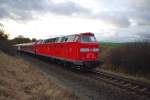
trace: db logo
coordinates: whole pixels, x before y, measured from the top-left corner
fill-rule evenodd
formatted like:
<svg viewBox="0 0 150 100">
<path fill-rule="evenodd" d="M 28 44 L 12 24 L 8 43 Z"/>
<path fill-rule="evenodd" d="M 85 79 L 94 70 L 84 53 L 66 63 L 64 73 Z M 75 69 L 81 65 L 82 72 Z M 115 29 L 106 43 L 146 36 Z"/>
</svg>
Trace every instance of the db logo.
<svg viewBox="0 0 150 100">
<path fill-rule="evenodd" d="M 87 59 L 94 59 L 95 57 L 96 56 L 92 53 L 88 53 L 86 56 Z"/>
</svg>

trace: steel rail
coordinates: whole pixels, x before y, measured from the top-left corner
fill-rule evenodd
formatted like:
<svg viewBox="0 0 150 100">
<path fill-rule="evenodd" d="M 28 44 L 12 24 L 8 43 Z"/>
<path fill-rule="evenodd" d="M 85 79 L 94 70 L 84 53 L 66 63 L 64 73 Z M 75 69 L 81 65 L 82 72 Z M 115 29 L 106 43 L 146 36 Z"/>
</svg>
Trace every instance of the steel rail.
<svg viewBox="0 0 150 100">
<path fill-rule="evenodd" d="M 119 87 L 123 89 L 128 90 L 131 92 L 131 91 L 137 94 L 144 95 L 148 97 L 150 97 L 150 83 L 143 82 L 138 80 L 133 79 L 124 77 L 122 76 L 112 74 L 107 72 L 101 71 L 93 71 L 93 73 L 89 75 L 91 76 L 97 80 L 101 80 L 109 84 L 111 84 Z"/>
</svg>

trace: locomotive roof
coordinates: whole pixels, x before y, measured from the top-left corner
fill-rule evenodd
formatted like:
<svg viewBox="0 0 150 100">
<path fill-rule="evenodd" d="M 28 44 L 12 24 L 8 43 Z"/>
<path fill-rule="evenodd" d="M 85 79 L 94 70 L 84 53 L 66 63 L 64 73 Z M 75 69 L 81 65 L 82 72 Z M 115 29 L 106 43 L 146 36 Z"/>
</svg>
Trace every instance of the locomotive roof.
<svg viewBox="0 0 150 100">
<path fill-rule="evenodd" d="M 36 41 L 36 43 L 40 42 L 38 43 L 43 43 L 47 41 L 54 41 L 58 39 L 58 38 L 71 36 L 75 35 L 79 35 L 77 36 L 82 35 L 87 35 L 94 36 L 94 33 L 90 32 L 83 32 L 85 33 L 81 33 L 68 35 L 57 37 L 50 38 Z M 17 44 L 13 46 L 29 46 L 35 44 L 35 42 L 29 42 L 31 43 L 27 43 Z"/>
<path fill-rule="evenodd" d="M 80 35 L 92 35 L 93 37 L 94 33 L 90 32 L 86 32 L 84 33 L 80 33 Z"/>
</svg>

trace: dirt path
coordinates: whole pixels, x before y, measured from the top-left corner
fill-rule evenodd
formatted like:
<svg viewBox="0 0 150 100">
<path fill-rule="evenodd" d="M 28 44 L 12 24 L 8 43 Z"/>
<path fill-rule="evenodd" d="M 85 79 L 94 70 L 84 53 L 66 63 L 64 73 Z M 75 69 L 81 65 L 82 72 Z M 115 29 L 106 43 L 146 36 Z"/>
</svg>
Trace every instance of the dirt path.
<svg viewBox="0 0 150 100">
<path fill-rule="evenodd" d="M 124 90 L 122 90 L 114 86 L 107 84 L 103 82 L 98 82 L 94 80 L 87 77 L 86 78 L 86 74 L 87 73 L 83 74 L 79 72 L 72 71 L 68 69 L 62 67 L 58 65 L 43 61 L 40 60 L 26 55 L 21 55 L 21 57 L 22 57 L 33 65 L 33 67 L 40 69 L 44 73 L 52 80 L 56 82 L 60 85 L 64 87 L 65 88 L 69 89 L 71 91 L 75 92 L 75 95 L 79 96 L 81 99 L 86 100 L 148 100 L 150 99 L 140 96 L 138 96 L 133 93 L 129 93 Z"/>
</svg>

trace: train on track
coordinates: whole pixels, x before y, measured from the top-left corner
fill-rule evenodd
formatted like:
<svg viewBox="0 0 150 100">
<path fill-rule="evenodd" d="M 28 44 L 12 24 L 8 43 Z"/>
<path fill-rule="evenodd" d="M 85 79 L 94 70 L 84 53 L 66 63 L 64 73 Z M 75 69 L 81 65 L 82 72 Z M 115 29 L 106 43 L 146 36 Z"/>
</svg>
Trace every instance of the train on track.
<svg viewBox="0 0 150 100">
<path fill-rule="evenodd" d="M 47 57 L 63 64 L 72 64 L 76 66 L 78 68 L 84 70 L 91 70 L 96 68 L 96 66 L 98 66 L 100 62 L 99 63 L 100 57 L 99 49 L 100 47 L 98 42 L 97 42 L 95 37 L 93 33 L 89 32 L 85 32 L 87 33 L 82 33 L 71 35 L 59 37 L 46 39 L 44 40 L 40 40 L 36 41 L 36 42 L 19 44 L 15 45 L 17 48 L 17 50 L 23 52 L 39 56 L 46 57 Z"/>
</svg>

